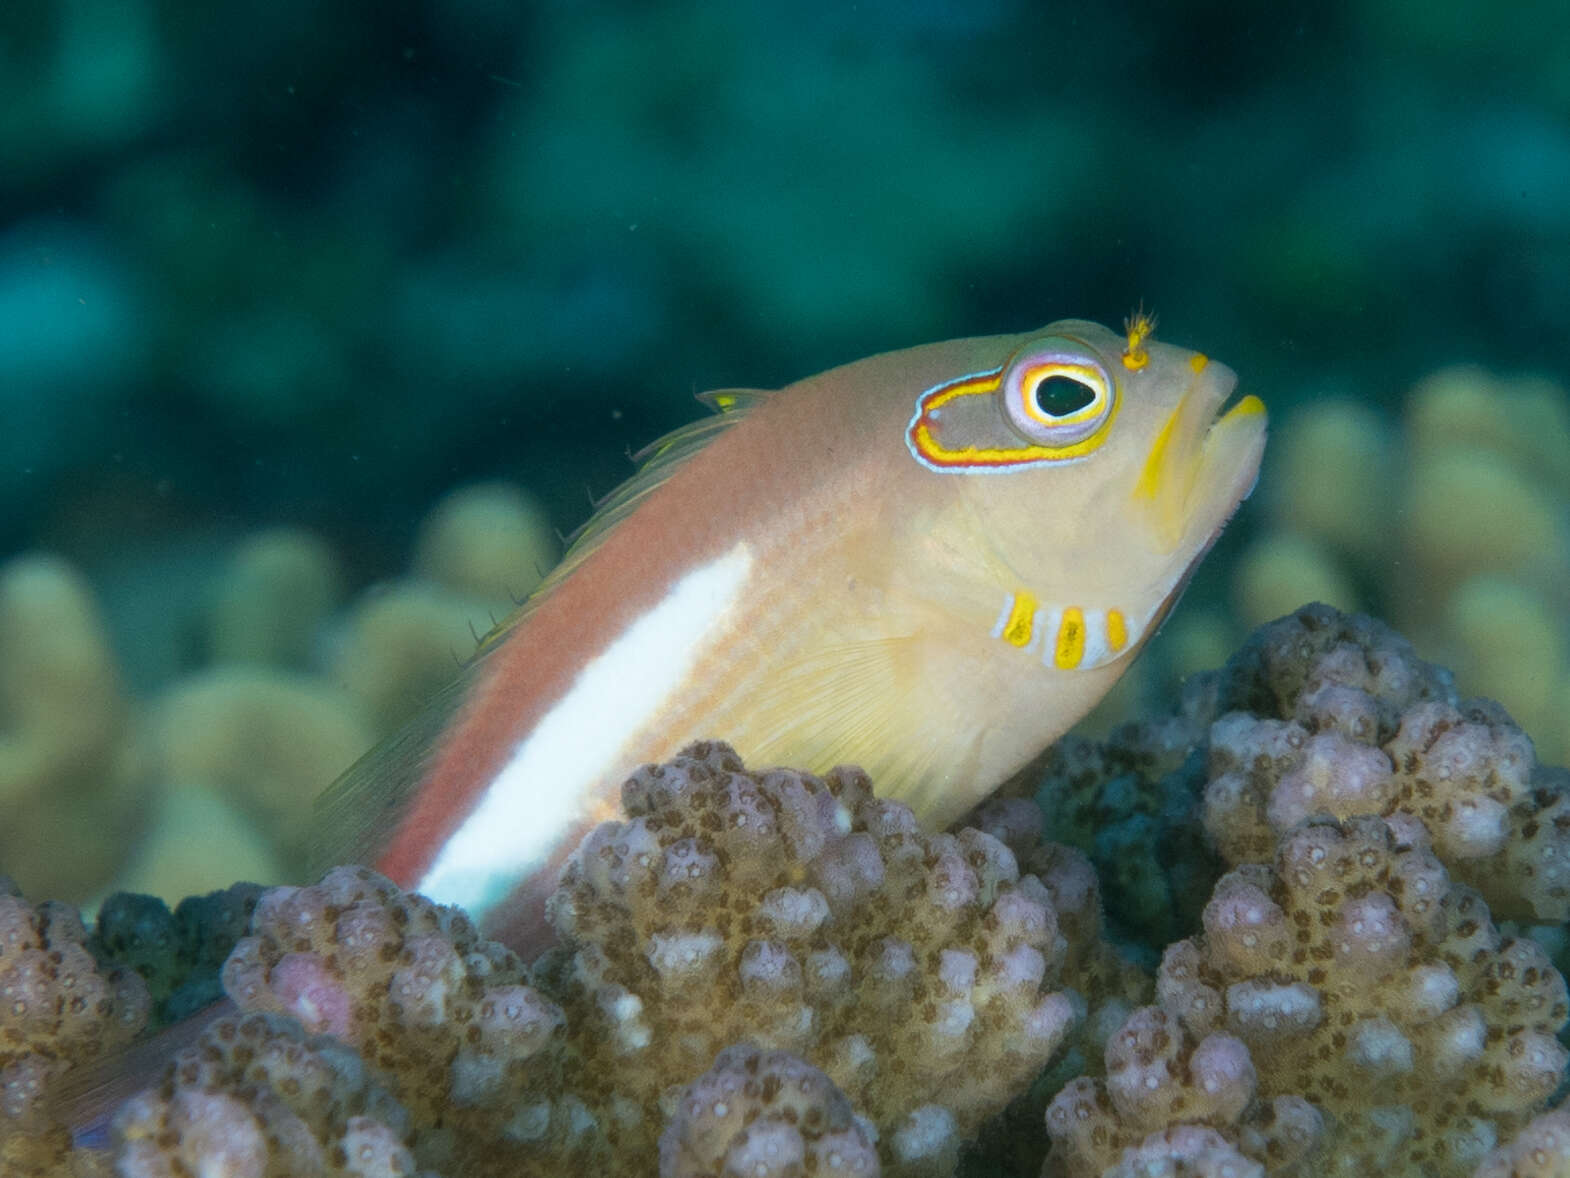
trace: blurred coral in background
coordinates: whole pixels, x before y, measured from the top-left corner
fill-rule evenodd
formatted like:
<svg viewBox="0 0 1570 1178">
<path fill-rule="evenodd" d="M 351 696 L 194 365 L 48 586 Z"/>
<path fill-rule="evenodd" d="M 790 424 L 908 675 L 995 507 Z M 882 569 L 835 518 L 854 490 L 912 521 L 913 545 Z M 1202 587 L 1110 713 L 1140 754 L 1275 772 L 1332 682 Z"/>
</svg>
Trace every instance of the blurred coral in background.
<svg viewBox="0 0 1570 1178">
<path fill-rule="evenodd" d="M 322 539 L 302 529 L 276 528 L 247 537 L 220 553 L 199 578 L 202 589 L 168 629 L 191 636 L 195 665 L 139 704 L 128 697 L 98 606 L 80 574 L 59 558 L 27 554 L 0 568 L 0 696 L 8 726 L 0 743 L 0 789 L 8 821 L 0 826 L 0 861 L 30 893 L 86 902 L 116 889 L 154 894 L 171 902 L 243 879 L 272 884 L 296 878 L 310 855 L 314 799 L 378 737 L 391 731 L 454 675 L 476 642 L 554 563 L 559 544 L 535 501 L 513 486 L 489 484 L 460 489 L 439 503 L 421 529 L 415 572 L 371 586 L 352 602 L 342 601 L 340 562 Z"/>
<path fill-rule="evenodd" d="M 1310 598 L 1347 608 L 1374 607 L 1409 636 L 1424 654 L 1453 668 L 1464 691 L 1498 700 L 1533 738 L 1545 760 L 1562 761 L 1570 754 L 1570 397 L 1563 386 L 1541 377 L 1501 378 L 1473 366 L 1444 369 L 1419 381 L 1406 396 L 1401 418 L 1393 426 L 1365 403 L 1334 399 L 1307 403 L 1286 419 L 1265 477 L 1269 529 L 1241 556 L 1233 592 L 1241 622 L 1254 626 Z"/>
<path fill-rule="evenodd" d="M 108 1152 L 72 1150 L 47 1096 L 76 1067 L 202 1006 L 225 988 L 241 1005 L 119 1116 L 114 1143 L 124 1173 L 480 1174 L 499 1164 L 708 1178 L 713 1173 L 1112 1175 L 1370 1173 L 1536 1178 L 1570 1172 L 1562 1032 L 1570 951 L 1570 708 L 1570 30 L 1562 4 L 1352 0 L 1348 4 L 1043 6 L 1016 0 L 764 4 L 498 3 L 187 6 L 163 0 L 15 0 L 0 11 L 0 874 L 0 1157 L 5 1174 L 106 1173 Z M 825 780 L 740 767 L 713 746 L 641 779 L 634 810 L 557 898 L 563 950 L 523 964 L 448 911 L 352 869 L 307 879 L 312 798 L 364 749 L 411 717 L 559 557 L 559 538 L 630 471 L 626 454 L 695 414 L 695 390 L 777 384 L 882 349 L 1081 316 L 1115 324 L 1141 298 L 1161 314 L 1161 335 L 1227 361 L 1273 411 L 1262 483 L 1149 650 L 1093 719 L 953 833 L 916 832 L 849 772 Z M 846 820 L 811 853 L 780 832 L 745 865 L 675 831 L 721 798 L 716 776 L 765 809 L 811 800 Z M 634 842 L 669 871 L 644 880 L 620 849 Z"/>
</svg>

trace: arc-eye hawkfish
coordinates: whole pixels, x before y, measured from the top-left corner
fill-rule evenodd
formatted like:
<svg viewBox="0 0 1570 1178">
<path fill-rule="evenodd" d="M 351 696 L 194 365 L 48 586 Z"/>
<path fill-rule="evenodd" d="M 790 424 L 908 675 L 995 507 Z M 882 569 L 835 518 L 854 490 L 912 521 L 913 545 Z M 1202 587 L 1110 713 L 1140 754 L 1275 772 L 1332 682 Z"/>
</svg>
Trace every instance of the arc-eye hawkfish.
<svg viewBox="0 0 1570 1178">
<path fill-rule="evenodd" d="M 1106 693 L 1165 615 L 1196 565 L 1255 482 L 1267 428 L 1262 402 L 1247 395 L 1223 412 L 1237 379 L 1225 365 L 1151 338 L 1152 319 L 1138 314 L 1123 335 L 1074 319 L 1023 334 L 961 339 L 872 356 L 771 392 L 731 390 L 702 397 L 718 413 L 654 443 L 639 472 L 599 507 L 559 566 L 516 614 L 485 639 L 465 672 L 408 730 L 369 753 L 323 799 L 323 863 L 367 862 L 402 886 L 466 908 L 484 930 L 527 955 L 544 940 L 543 902 L 584 833 L 618 813 L 620 784 L 642 763 L 666 759 L 694 739 L 728 740 L 751 766 L 784 765 L 823 772 L 839 762 L 865 767 L 879 793 L 906 801 L 929 829 L 953 822 L 1053 741 Z"/>
<path fill-rule="evenodd" d="M 752 765 L 781 764 L 821 771 L 846 761 L 866 768 L 880 793 L 908 802 L 929 827 L 954 821 L 1085 713 L 1121 674 L 1254 481 L 1266 431 L 1262 403 L 1250 396 L 1216 419 L 1236 380 L 1227 367 L 1150 338 L 1151 320 L 1136 315 L 1123 337 L 1088 322 L 1064 321 L 1025 335 L 958 340 L 875 356 L 771 392 L 728 391 L 704 397 L 719 413 L 654 443 L 640 472 L 602 504 L 560 566 L 527 604 L 485 640 L 468 673 L 423 720 L 423 730 L 366 758 L 326 803 L 327 862 L 369 862 L 402 885 L 465 908 L 493 935 L 526 951 L 542 937 L 543 900 L 584 832 L 618 812 L 620 783 L 642 763 L 666 759 L 693 739 L 724 738 Z"/>
</svg>

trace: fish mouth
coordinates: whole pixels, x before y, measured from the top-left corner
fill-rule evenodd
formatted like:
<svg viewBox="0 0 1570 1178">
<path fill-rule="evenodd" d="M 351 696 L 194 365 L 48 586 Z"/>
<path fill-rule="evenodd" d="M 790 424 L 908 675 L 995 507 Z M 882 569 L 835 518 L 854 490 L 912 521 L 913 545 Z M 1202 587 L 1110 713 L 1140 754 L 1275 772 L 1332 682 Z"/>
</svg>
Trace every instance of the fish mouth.
<svg viewBox="0 0 1570 1178">
<path fill-rule="evenodd" d="M 1231 369 L 1219 363 L 1202 363 L 1153 444 L 1135 489 L 1135 498 L 1147 503 L 1158 540 L 1164 551 L 1192 548 L 1191 562 L 1201 555 L 1255 485 L 1265 443 L 1267 416 L 1262 400 L 1252 394 L 1236 397 L 1237 377 Z"/>
</svg>

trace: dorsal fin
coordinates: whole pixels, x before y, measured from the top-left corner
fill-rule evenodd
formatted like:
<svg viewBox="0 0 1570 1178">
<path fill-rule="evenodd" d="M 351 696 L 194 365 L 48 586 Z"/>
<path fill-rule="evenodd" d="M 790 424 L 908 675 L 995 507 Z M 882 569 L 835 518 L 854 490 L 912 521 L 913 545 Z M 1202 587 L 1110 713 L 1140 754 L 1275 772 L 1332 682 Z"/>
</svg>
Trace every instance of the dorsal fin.
<svg viewBox="0 0 1570 1178">
<path fill-rule="evenodd" d="M 771 390 L 730 389 L 707 391 L 695 398 L 716 413 L 683 425 L 643 447 L 631 457 L 640 465 L 632 476 L 600 500 L 589 519 L 567 537 L 568 547 L 562 558 L 525 602 L 480 641 L 481 653 L 493 647 L 599 547 L 611 531 L 688 460 L 773 394 Z"/>
<path fill-rule="evenodd" d="M 317 798 L 309 859 L 311 870 L 317 874 L 336 864 L 373 862 L 403 818 L 424 776 L 437 740 L 462 703 L 477 666 L 575 570 L 636 507 L 696 453 L 770 395 L 764 390 L 731 389 L 706 392 L 696 398 L 716 413 L 683 426 L 655 440 L 632 457 L 640 464 L 635 474 L 600 501 L 591 517 L 569 537 L 569 546 L 562 559 L 522 604 L 479 640 L 475 652 L 451 681 L 393 735 L 378 742 Z"/>
<path fill-rule="evenodd" d="M 721 414 L 746 413 L 773 394 L 774 390 L 766 390 L 739 388 L 711 390 L 696 394 L 696 399 L 714 411 Z"/>
<path fill-rule="evenodd" d="M 423 779 L 438 738 L 460 705 L 482 654 L 478 653 L 441 689 L 393 733 L 379 740 L 320 794 L 314 803 L 306 882 L 313 881 L 331 867 L 346 864 L 372 865 L 401 821 L 414 794 Z"/>
</svg>

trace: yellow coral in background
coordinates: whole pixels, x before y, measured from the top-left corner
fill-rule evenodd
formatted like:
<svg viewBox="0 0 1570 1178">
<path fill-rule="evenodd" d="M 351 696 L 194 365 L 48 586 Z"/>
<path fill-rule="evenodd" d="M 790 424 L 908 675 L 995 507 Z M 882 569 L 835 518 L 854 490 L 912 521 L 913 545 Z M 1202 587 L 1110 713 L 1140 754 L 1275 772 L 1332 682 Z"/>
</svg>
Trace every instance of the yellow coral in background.
<svg viewBox="0 0 1570 1178">
<path fill-rule="evenodd" d="M 1264 485 L 1273 517 L 1287 533 L 1343 553 L 1369 566 L 1388 557 L 1397 446 L 1392 429 L 1378 411 L 1359 401 L 1336 398 L 1315 400 L 1290 414 L 1274 440 L 1269 480 Z"/>
<path fill-rule="evenodd" d="M 207 626 L 209 655 L 214 663 L 244 662 L 296 668 L 309 666 L 322 622 L 339 601 L 342 576 L 336 556 L 320 537 L 298 528 L 271 528 L 246 538 L 231 556 L 215 587 Z"/>
<path fill-rule="evenodd" d="M 0 816 L 0 864 L 32 894 L 77 898 L 104 884 L 123 858 L 128 838 L 138 827 L 147 791 L 132 722 L 133 706 L 125 695 L 100 612 L 84 579 L 62 560 L 33 554 L 0 566 Z"/>
<path fill-rule="evenodd" d="M 195 649 L 203 660 L 141 707 L 128 696 L 96 594 L 81 573 L 58 556 L 29 554 L 0 567 L 0 864 L 30 893 L 85 903 L 116 889 L 145 891 L 173 901 L 245 878 L 269 884 L 297 875 L 309 840 L 314 798 L 376 738 L 395 728 L 454 675 L 480 635 L 530 591 L 557 556 L 558 542 L 541 508 L 526 492 L 505 483 L 459 488 L 437 504 L 422 525 L 412 562 L 417 573 L 369 587 L 344 608 L 341 558 L 323 538 L 295 526 L 264 529 L 213 555 L 209 582 L 156 637 L 121 635 L 122 640 L 160 644 L 154 665 L 184 666 Z"/>
<path fill-rule="evenodd" d="M 454 592 L 485 600 L 520 600 L 530 592 L 557 561 L 560 551 L 548 517 L 538 501 L 510 483 L 474 484 L 449 493 L 432 508 L 420 526 L 413 567 L 417 576 Z"/>
<path fill-rule="evenodd" d="M 473 651 L 475 642 L 532 590 L 559 557 L 559 544 L 541 505 L 521 489 L 502 482 L 467 486 L 449 493 L 430 510 L 419 528 L 412 575 L 367 589 L 353 606 L 331 667 L 331 675 L 362 702 L 378 735 L 390 734 L 452 678 L 459 664 Z"/>
<path fill-rule="evenodd" d="M 1288 417 L 1263 477 L 1273 529 L 1250 548 L 1234 575 L 1234 599 L 1244 628 L 1316 597 L 1345 608 L 1371 606 L 1411 639 L 1424 656 L 1453 667 L 1462 694 L 1495 698 L 1531 734 L 1544 761 L 1563 761 L 1570 750 L 1570 394 L 1553 382 L 1538 377 L 1498 377 L 1472 365 L 1442 369 L 1414 385 L 1397 432 L 1368 407 L 1344 400 L 1315 400 Z"/>
</svg>

